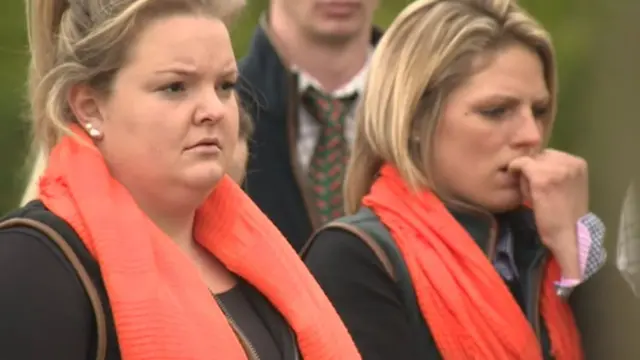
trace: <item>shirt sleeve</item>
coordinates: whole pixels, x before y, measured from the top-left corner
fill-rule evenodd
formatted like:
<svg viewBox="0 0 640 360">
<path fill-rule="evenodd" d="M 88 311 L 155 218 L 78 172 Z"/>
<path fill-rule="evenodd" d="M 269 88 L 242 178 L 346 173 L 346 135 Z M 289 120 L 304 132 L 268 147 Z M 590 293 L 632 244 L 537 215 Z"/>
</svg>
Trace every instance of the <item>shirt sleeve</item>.
<svg viewBox="0 0 640 360">
<path fill-rule="evenodd" d="M 90 338 L 93 333 L 93 320 L 90 304 L 79 281 L 70 265 L 49 239 L 30 229 L 15 228 L 0 230 L 0 289 L 3 289 L 0 299 L 0 351 L 2 359 L 50 359 L 85 360 L 95 355 L 89 354 Z"/>
<path fill-rule="evenodd" d="M 607 255 L 604 245 L 604 241 L 606 229 L 604 224 L 595 214 L 589 213 L 579 220 L 578 226 L 578 230 L 580 257 L 580 264 L 582 272 L 582 279 L 583 281 L 593 276 L 605 263 Z"/>
<path fill-rule="evenodd" d="M 604 240 L 606 229 L 604 224 L 594 213 L 589 213 L 578 220 L 580 221 L 576 224 L 577 230 L 578 255 L 581 272 L 581 279 L 570 279 L 563 277 L 555 284 L 560 289 L 573 288 L 587 280 L 599 271 L 606 262 L 607 253 L 604 247 Z"/>
<path fill-rule="evenodd" d="M 419 358 L 417 344 L 412 338 L 413 332 L 401 299 L 400 290 L 384 269 L 382 264 L 370 248 L 361 240 L 351 233 L 337 229 L 327 229 L 318 234 L 305 259 L 306 264 L 335 307 L 349 331 L 363 358 L 368 360 L 413 359 Z"/>
</svg>

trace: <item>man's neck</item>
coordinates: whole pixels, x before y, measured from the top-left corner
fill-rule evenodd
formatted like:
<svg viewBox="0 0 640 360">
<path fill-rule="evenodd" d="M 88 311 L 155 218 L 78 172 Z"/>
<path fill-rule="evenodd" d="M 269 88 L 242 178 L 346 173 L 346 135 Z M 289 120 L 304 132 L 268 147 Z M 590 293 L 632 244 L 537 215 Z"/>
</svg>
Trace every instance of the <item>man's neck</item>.
<svg viewBox="0 0 640 360">
<path fill-rule="evenodd" d="M 293 31 L 283 15 L 273 11 L 269 19 L 269 27 L 271 32 L 277 38 L 278 44 L 289 64 L 293 65 L 311 76 L 318 81 L 325 91 L 334 91 L 350 81 L 365 65 L 368 59 L 370 48 L 370 29 L 349 41 L 339 44 L 322 43 L 306 36 L 298 31 Z"/>
</svg>

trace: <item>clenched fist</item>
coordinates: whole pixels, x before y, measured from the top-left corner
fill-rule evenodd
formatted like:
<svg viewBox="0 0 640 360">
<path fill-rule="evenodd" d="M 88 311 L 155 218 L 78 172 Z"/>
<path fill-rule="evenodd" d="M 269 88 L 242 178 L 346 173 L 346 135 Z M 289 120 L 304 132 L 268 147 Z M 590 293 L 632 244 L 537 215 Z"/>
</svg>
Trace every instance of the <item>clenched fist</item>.
<svg viewBox="0 0 640 360">
<path fill-rule="evenodd" d="M 584 159 L 552 149 L 548 149 L 534 156 L 521 157 L 513 160 L 509 165 L 509 171 L 519 173 L 522 192 L 524 197 L 530 204 L 533 210 L 538 231 L 542 241 L 551 251 L 561 267 L 564 277 L 577 279 L 581 278 L 578 254 L 577 231 L 576 226 L 579 219 L 588 213 L 589 209 L 588 178 L 587 164 Z"/>
</svg>

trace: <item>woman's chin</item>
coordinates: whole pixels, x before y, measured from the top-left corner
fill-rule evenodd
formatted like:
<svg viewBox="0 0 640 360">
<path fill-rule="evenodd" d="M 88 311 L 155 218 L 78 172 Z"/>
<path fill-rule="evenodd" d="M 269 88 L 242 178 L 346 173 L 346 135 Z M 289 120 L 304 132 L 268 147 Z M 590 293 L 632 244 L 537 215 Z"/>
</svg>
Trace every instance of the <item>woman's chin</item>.
<svg viewBox="0 0 640 360">
<path fill-rule="evenodd" d="M 516 190 L 501 190 L 503 191 L 496 192 L 491 198 L 487 198 L 481 205 L 484 209 L 492 213 L 499 213 L 508 211 L 513 210 L 519 207 L 523 204 L 523 199 L 520 191 Z"/>
<path fill-rule="evenodd" d="M 202 191 L 207 193 L 211 191 L 225 175 L 225 171 L 221 167 L 215 166 L 211 166 L 207 168 L 201 167 L 203 168 L 194 169 L 184 176 L 184 182 L 187 187 L 191 188 L 195 191 Z"/>
</svg>

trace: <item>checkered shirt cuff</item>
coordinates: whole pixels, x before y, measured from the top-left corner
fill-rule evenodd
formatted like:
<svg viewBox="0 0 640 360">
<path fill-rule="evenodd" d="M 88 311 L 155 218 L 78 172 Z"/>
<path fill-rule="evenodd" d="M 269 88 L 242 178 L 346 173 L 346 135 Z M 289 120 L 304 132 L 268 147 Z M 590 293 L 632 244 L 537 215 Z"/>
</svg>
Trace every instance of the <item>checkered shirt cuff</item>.
<svg viewBox="0 0 640 360">
<path fill-rule="evenodd" d="M 562 278 L 555 284 L 558 295 L 565 297 L 569 295 L 571 290 L 598 272 L 606 262 L 607 254 L 604 245 L 604 240 L 606 228 L 603 222 L 593 213 L 589 213 L 578 220 L 577 226 L 579 261 L 581 272 L 581 279 L 570 279 Z"/>
</svg>

